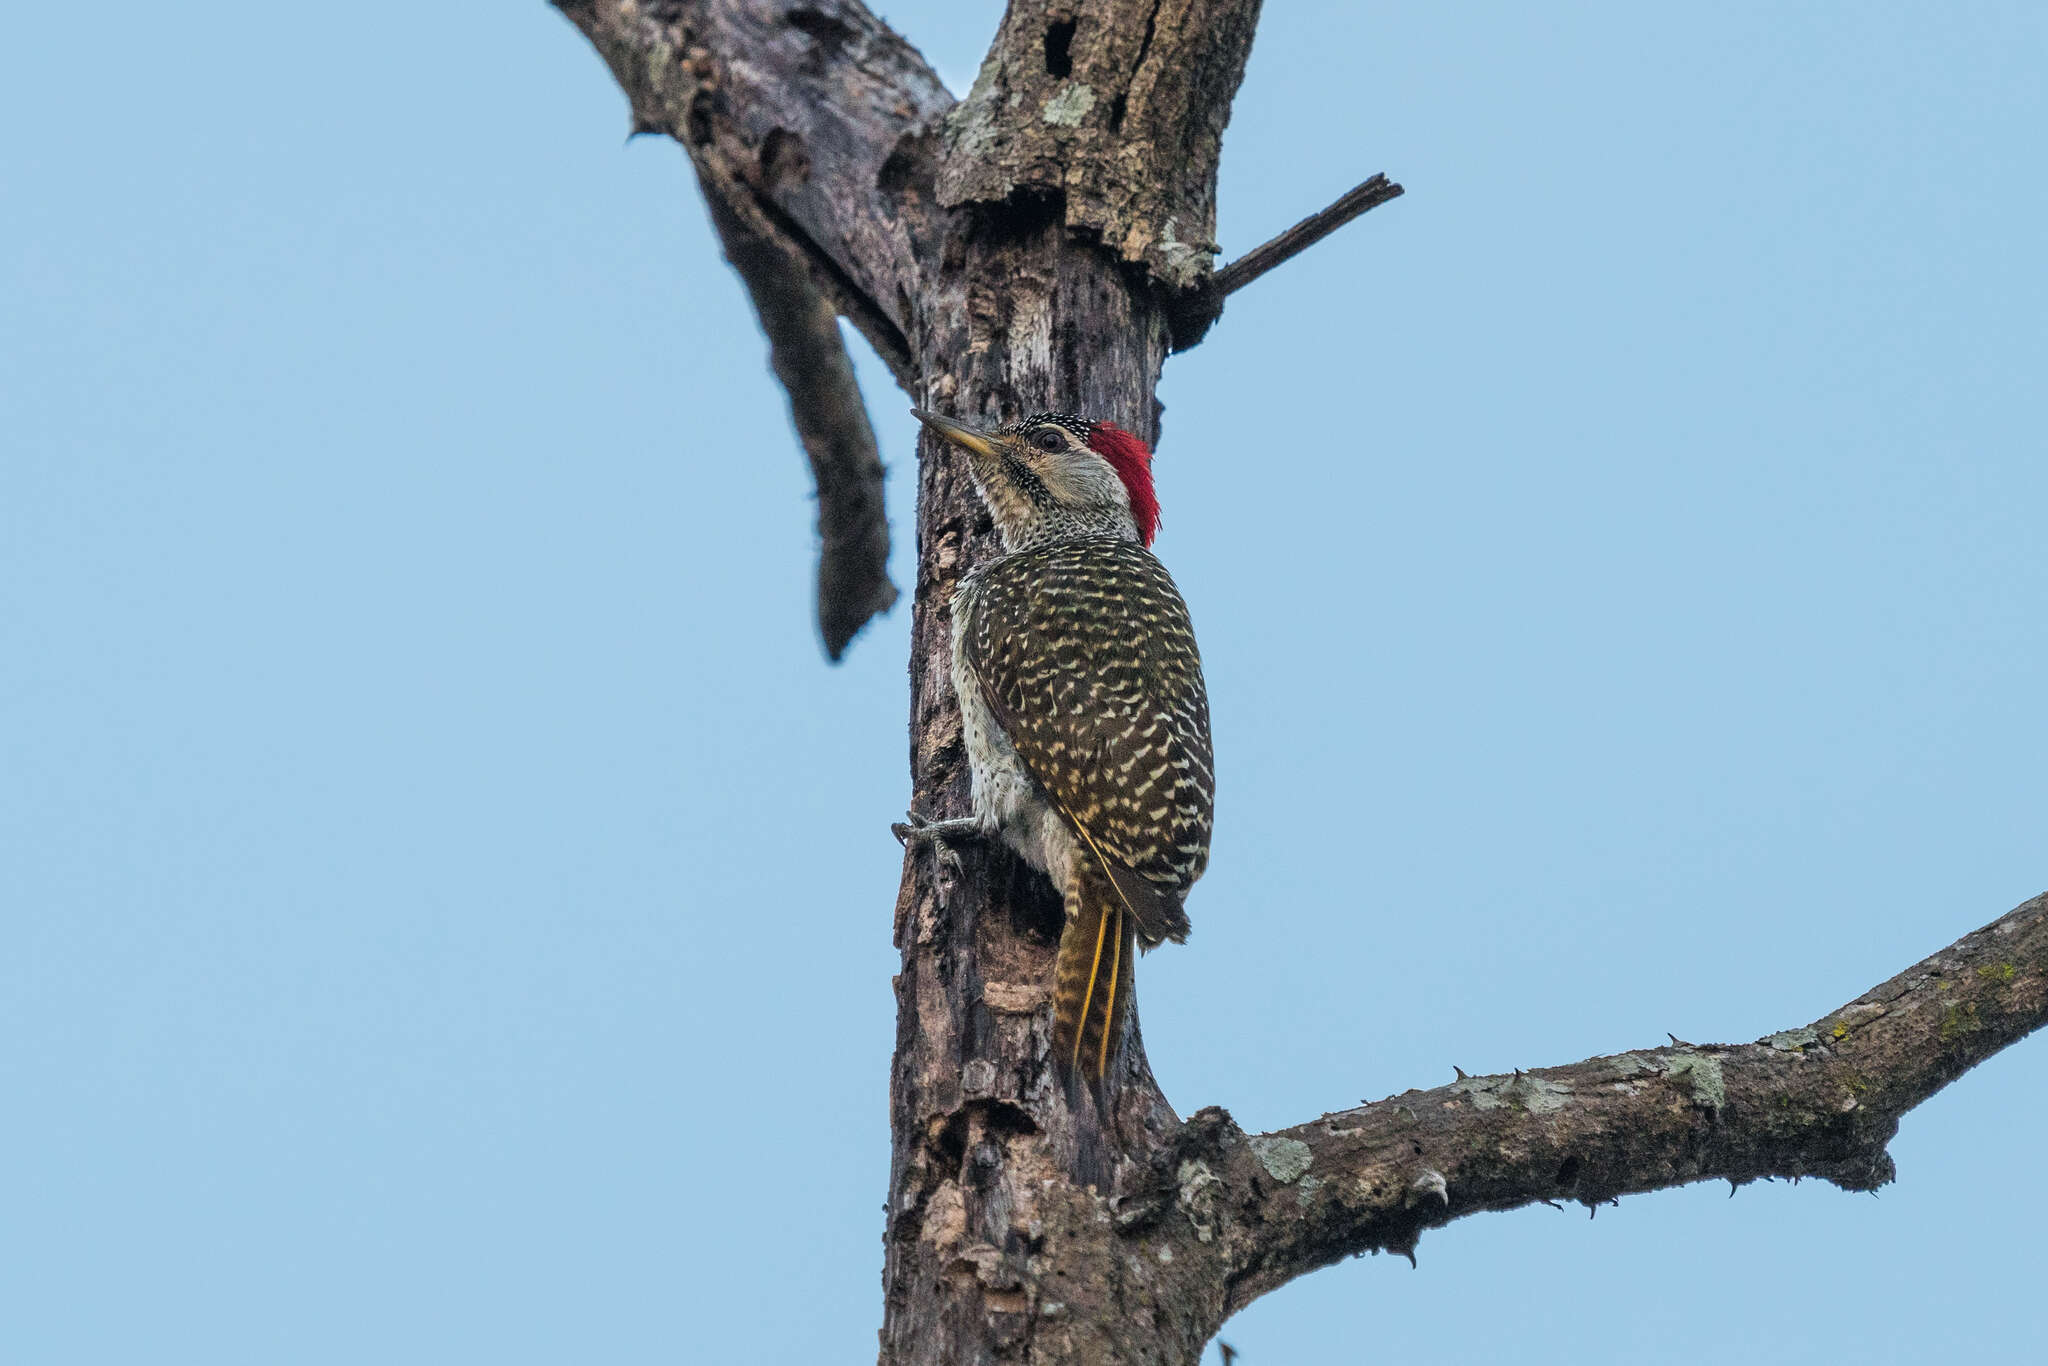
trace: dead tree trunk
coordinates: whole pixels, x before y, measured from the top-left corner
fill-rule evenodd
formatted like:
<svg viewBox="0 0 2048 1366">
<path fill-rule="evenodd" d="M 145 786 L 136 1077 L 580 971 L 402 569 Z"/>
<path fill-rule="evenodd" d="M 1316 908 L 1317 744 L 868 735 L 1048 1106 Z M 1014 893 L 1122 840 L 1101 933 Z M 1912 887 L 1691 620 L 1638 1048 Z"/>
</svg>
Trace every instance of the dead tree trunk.
<svg viewBox="0 0 2048 1366">
<path fill-rule="evenodd" d="M 908 857 L 894 920 L 901 952 L 880 1358 L 893 1366 L 993 1361 L 1190 1363 L 1230 1313 L 1295 1276 L 1363 1250 L 1411 1250 L 1421 1230 L 1467 1214 L 1546 1200 L 1596 1201 L 1701 1179 L 1815 1175 L 1861 1190 L 1890 1178 L 1886 1146 L 1903 1111 L 2048 1018 L 2048 898 L 2038 899 L 1814 1023 L 1741 1047 L 1672 1045 L 1406 1094 L 1266 1135 L 1245 1136 L 1219 1108 L 1180 1120 L 1152 1080 L 1140 1043 L 1126 1049 L 1115 1093 L 1109 1190 L 1069 1181 L 1076 1127 L 1045 1056 L 1059 898 L 1004 854 L 966 849 L 961 879 L 941 889 L 932 859 Z M 912 48 L 853 0 L 556 0 L 605 58 L 630 100 L 635 129 L 673 135 L 690 153 L 726 251 L 752 294 L 820 483 L 820 621 L 831 653 L 891 600 L 874 444 L 830 314 L 858 326 L 916 404 L 975 421 L 1052 408 L 1095 414 L 1157 439 L 1155 386 L 1168 352 L 1198 342 L 1228 293 L 1400 189 L 1378 177 L 1222 272 L 1212 272 L 1215 182 L 1223 129 L 1252 41 L 1259 0 L 1013 0 L 971 95 L 956 103 Z M 927 436 L 920 451 L 911 722 L 911 804 L 923 815 L 964 814 L 969 777 L 948 672 L 948 599 L 959 576 L 995 546 L 961 461 Z"/>
</svg>

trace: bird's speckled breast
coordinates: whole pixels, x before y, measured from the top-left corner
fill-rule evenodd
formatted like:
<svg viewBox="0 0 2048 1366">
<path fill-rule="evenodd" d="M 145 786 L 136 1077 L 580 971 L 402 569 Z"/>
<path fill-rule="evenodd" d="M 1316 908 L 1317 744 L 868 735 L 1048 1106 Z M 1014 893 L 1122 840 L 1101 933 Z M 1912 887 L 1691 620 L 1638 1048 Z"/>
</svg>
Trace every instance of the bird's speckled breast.
<svg viewBox="0 0 2048 1366">
<path fill-rule="evenodd" d="M 1058 887 L 1065 886 L 1077 843 L 989 709 L 969 661 L 967 648 L 981 596 L 981 581 L 988 565 L 964 578 L 953 596 L 951 673 L 962 715 L 963 741 L 969 758 L 974 816 L 985 832 L 999 836 L 1028 863 L 1049 875 Z"/>
</svg>

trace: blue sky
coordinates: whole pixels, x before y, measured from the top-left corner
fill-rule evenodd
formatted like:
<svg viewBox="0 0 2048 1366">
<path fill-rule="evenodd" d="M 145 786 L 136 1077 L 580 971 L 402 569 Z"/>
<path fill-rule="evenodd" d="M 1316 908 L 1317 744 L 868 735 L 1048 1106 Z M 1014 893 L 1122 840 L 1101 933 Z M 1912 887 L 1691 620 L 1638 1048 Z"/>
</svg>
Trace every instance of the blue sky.
<svg viewBox="0 0 2048 1366">
<path fill-rule="evenodd" d="M 862 1361 L 878 1324 L 897 815 L 905 804 L 906 608 L 827 668 L 810 624 L 813 541 L 807 479 L 738 287 L 719 262 L 679 150 L 625 134 L 624 103 L 591 50 L 543 4 L 207 9 L 27 10 L 0 62 L 0 823 L 0 1359 L 25 1362 Z M 2042 10 L 1973 6 L 1270 6 L 1226 143 L 1219 237 L 1234 256 L 1378 169 L 1410 192 L 1235 299 L 1212 338 L 1166 371 L 1160 550 L 1189 598 L 1210 673 L 1220 780 L 1217 841 L 1188 947 L 1148 956 L 1140 994 L 1153 1066 L 1182 1112 L 1220 1102 L 1254 1130 L 1467 1072 L 1564 1062 L 1662 1039 L 1743 1040 L 1806 1021 L 2048 886 L 2040 375 L 2048 371 Z M 1998 1057 L 1907 1119 L 1880 1199 L 1812 1183 L 1666 1192 L 1605 1210 L 1476 1218 L 1425 1238 L 1418 1269 L 1381 1257 L 1298 1281 L 1225 1328 L 1246 1366 L 1310 1361 L 1877 1362 L 2036 1352 L 2048 1045 Z M 958 91 L 970 81 L 999 10 L 930 0 L 886 11 Z M 906 400 L 863 353 L 907 585 L 914 441 Z"/>
</svg>

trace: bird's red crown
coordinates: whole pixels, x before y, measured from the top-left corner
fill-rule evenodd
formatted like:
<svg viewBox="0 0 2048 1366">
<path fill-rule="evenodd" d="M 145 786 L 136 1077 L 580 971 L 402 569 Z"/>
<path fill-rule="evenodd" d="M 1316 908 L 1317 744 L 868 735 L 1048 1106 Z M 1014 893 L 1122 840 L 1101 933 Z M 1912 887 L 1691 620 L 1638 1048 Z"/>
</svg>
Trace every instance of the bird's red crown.
<svg viewBox="0 0 2048 1366">
<path fill-rule="evenodd" d="M 1160 519 L 1160 509 L 1150 469 L 1152 454 L 1144 442 L 1133 434 L 1112 423 L 1095 421 L 1090 427 L 1086 443 L 1109 462 L 1126 488 L 1134 521 L 1143 543 L 1148 546 L 1153 542 Z"/>
</svg>

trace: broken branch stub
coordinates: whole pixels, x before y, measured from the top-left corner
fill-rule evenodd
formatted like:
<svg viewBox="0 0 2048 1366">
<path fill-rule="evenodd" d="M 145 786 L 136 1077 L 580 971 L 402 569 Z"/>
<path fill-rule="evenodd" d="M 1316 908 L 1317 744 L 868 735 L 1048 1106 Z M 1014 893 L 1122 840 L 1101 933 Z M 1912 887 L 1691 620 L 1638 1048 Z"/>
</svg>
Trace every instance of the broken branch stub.
<svg viewBox="0 0 2048 1366">
<path fill-rule="evenodd" d="M 996 206 L 1031 197 L 1052 201 L 1066 227 L 1145 270 L 1168 291 L 1190 290 L 1208 277 L 1215 252 L 1215 184 L 1224 128 L 1250 52 L 1259 0 L 1193 0 L 1180 4 L 1127 0 L 1079 7 L 1057 0 L 1014 0 L 970 94 L 945 118 L 946 155 L 936 189 L 941 206 Z"/>
</svg>

